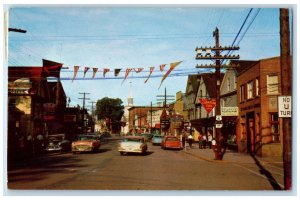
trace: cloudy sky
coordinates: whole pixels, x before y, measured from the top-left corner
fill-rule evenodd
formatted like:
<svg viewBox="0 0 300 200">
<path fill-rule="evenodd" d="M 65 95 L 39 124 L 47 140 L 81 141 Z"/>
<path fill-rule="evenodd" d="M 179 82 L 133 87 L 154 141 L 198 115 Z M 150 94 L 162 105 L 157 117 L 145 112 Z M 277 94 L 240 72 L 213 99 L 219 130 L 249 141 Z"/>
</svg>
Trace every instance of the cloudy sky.
<svg viewBox="0 0 300 200">
<path fill-rule="evenodd" d="M 188 74 L 195 74 L 202 71 L 194 67 L 198 64 L 213 63 L 212 61 L 195 60 L 195 48 L 202 46 L 212 46 L 216 43 L 212 33 L 218 26 L 220 37 L 220 46 L 231 46 L 236 37 L 235 44 L 241 48 L 233 54 L 239 54 L 241 60 L 257 60 L 280 55 L 279 26 L 279 9 L 275 7 L 269 8 L 258 8 L 231 6 L 218 7 L 208 6 L 178 6 L 174 5 L 164 6 L 160 5 L 152 6 L 106 6 L 102 5 L 90 6 L 86 5 L 76 6 L 59 5 L 45 6 L 12 6 L 9 10 L 9 27 L 28 30 L 26 34 L 9 32 L 9 49 L 8 66 L 42 66 L 42 58 L 63 63 L 65 67 L 70 67 L 61 72 L 62 83 L 67 96 L 71 98 L 71 105 L 82 105 L 80 92 L 91 93 L 86 96 L 93 102 L 106 96 L 113 98 L 121 98 L 126 106 L 130 89 L 130 81 L 135 105 L 150 105 L 151 100 L 155 105 L 158 95 L 163 94 L 166 87 L 168 95 L 174 95 L 179 91 L 185 92 Z M 178 61 L 184 61 L 174 69 L 159 88 L 162 77 L 169 68 L 169 64 Z M 91 68 L 84 78 L 83 71 L 84 67 L 96 68 L 100 69 L 93 80 Z M 132 71 L 123 83 L 126 68 L 145 68 L 139 73 Z M 149 74 L 149 69 L 152 65 L 156 68 L 147 83 L 143 83 Z M 76 79 L 72 82 L 75 65 L 80 66 Z M 113 72 L 116 67 L 122 69 L 118 77 L 114 76 Z M 103 68 L 109 68 L 110 72 L 103 78 Z M 158 71 L 161 64 L 167 64 L 163 72 Z M 245 21 L 244 26 L 239 35 L 237 34 Z"/>
</svg>

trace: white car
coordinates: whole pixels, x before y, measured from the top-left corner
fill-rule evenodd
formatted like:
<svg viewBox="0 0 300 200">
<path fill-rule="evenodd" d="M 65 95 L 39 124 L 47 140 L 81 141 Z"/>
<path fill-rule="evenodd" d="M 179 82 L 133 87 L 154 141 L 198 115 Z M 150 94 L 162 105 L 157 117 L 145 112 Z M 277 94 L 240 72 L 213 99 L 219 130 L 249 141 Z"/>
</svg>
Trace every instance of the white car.
<svg viewBox="0 0 300 200">
<path fill-rule="evenodd" d="M 144 139 L 144 137 L 140 136 L 127 136 L 119 143 L 118 150 L 122 156 L 123 155 L 126 153 L 138 153 L 145 154 L 147 150 L 147 145 Z"/>
</svg>

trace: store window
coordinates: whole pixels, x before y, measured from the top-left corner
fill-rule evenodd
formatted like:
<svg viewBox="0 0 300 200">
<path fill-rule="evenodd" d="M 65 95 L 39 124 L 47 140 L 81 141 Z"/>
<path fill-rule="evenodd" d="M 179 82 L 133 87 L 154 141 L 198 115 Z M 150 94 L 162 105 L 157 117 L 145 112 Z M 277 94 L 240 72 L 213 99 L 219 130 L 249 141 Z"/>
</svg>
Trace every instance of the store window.
<svg viewBox="0 0 300 200">
<path fill-rule="evenodd" d="M 247 99 L 249 99 L 253 98 L 253 81 L 251 81 L 247 83 Z"/>
<path fill-rule="evenodd" d="M 272 141 L 275 143 L 280 143 L 279 125 L 279 122 L 278 113 L 270 113 L 270 123 L 271 131 Z"/>
<path fill-rule="evenodd" d="M 278 94 L 279 90 L 278 91 L 279 86 L 278 81 L 278 75 L 276 74 L 270 74 L 272 75 L 268 75 L 267 78 L 267 94 Z"/>
</svg>

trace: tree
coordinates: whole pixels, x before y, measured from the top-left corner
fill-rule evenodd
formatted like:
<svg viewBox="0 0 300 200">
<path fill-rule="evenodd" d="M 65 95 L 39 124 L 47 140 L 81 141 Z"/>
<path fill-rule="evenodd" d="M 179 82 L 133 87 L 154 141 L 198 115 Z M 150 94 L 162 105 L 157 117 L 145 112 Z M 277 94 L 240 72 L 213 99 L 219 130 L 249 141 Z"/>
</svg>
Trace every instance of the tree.
<svg viewBox="0 0 300 200">
<path fill-rule="evenodd" d="M 120 130 L 120 122 L 122 117 L 124 113 L 124 108 L 122 100 L 118 98 L 114 99 L 106 97 L 103 98 L 97 101 L 96 106 L 96 114 L 98 117 L 98 119 L 102 119 L 106 120 L 107 125 L 110 129 L 112 132 Z"/>
</svg>

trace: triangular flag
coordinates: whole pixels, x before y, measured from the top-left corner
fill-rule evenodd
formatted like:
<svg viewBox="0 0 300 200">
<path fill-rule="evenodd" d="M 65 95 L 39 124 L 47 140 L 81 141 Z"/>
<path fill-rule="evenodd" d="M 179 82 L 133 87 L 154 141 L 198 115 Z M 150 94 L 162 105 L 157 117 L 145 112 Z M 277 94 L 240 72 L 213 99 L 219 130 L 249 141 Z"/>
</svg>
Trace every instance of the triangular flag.
<svg viewBox="0 0 300 200">
<path fill-rule="evenodd" d="M 125 77 L 123 81 L 122 80 L 122 85 L 124 81 L 125 81 L 129 74 L 132 70 L 132 68 L 127 68 L 125 72 Z"/>
<path fill-rule="evenodd" d="M 179 61 L 179 62 L 172 63 L 170 64 L 170 68 L 169 69 L 163 77 L 160 84 L 159 89 L 160 87 L 161 86 L 163 82 L 166 78 L 176 66 L 177 66 L 183 61 Z"/>
<path fill-rule="evenodd" d="M 163 71 L 166 65 L 167 64 L 162 64 L 159 66 L 161 73 Z"/>
<path fill-rule="evenodd" d="M 75 78 L 78 71 L 80 67 L 81 66 L 74 66 L 74 75 L 72 81 L 72 83 Z"/>
<path fill-rule="evenodd" d="M 92 78 L 94 78 L 98 70 L 98 68 L 93 68 L 93 74 Z"/>
<path fill-rule="evenodd" d="M 118 76 L 121 70 L 122 69 L 114 69 L 114 75 L 117 76 Z"/>
<path fill-rule="evenodd" d="M 60 78 L 60 71 L 62 67 L 62 65 L 55 65 L 53 66 L 43 66 L 43 70 L 46 74 L 46 76 L 52 76 L 58 78 Z"/>
<path fill-rule="evenodd" d="M 105 74 L 111 70 L 108 68 L 104 68 L 103 73 L 103 77 L 105 77 Z"/>
<path fill-rule="evenodd" d="M 135 69 L 134 67 L 134 71 L 137 73 L 139 73 L 145 68 L 139 68 Z"/>
<path fill-rule="evenodd" d="M 151 75 L 155 67 L 150 67 L 150 72 L 147 78 L 144 82 L 145 84 L 147 82 Z"/>
<path fill-rule="evenodd" d="M 85 67 L 84 70 L 84 78 L 87 72 L 90 68 L 89 67 Z"/>
</svg>

